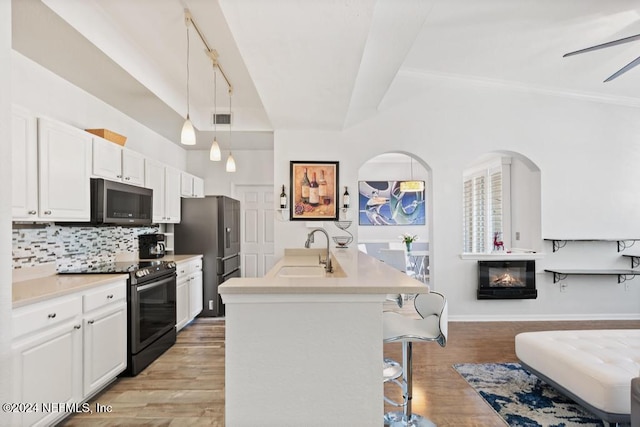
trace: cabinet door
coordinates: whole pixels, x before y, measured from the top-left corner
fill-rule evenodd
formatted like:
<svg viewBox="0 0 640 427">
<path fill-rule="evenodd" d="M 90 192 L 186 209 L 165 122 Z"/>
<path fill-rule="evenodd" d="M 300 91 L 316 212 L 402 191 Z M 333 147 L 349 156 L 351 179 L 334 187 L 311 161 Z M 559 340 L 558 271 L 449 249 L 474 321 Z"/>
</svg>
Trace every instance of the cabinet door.
<svg viewBox="0 0 640 427">
<path fill-rule="evenodd" d="M 123 181 L 126 183 L 139 186 L 144 186 L 145 179 L 144 170 L 145 172 L 144 165 L 145 161 L 144 156 L 140 154 L 125 148 L 122 153 L 122 163 Z"/>
<path fill-rule="evenodd" d="M 38 119 L 39 192 L 39 214 L 41 218 L 53 221 L 88 221 L 90 217 L 90 179 L 92 137 L 88 133 L 65 124 L 46 119 Z"/>
<path fill-rule="evenodd" d="M 197 198 L 201 198 L 205 197 L 204 190 L 204 180 L 201 178 L 193 176 L 193 196 Z"/>
<path fill-rule="evenodd" d="M 35 334 L 19 341 L 13 345 L 13 354 L 14 372 L 19 373 L 15 378 L 17 391 L 16 396 L 19 402 L 52 403 L 64 404 L 82 401 L 82 345 L 81 324 L 79 320 L 68 322 L 50 329 L 45 333 Z M 43 426 L 53 424 L 53 420 L 65 415 L 57 411 L 39 412 L 23 413 L 21 419 L 16 425 L 34 425 Z"/>
<path fill-rule="evenodd" d="M 181 175 L 181 196 L 184 197 L 192 197 L 193 195 L 193 176 L 185 172 L 183 172 L 179 175 Z"/>
<path fill-rule="evenodd" d="M 189 291 L 188 280 L 180 280 L 177 282 L 176 303 L 176 326 L 177 330 L 181 329 L 185 326 L 189 319 Z"/>
<path fill-rule="evenodd" d="M 18 220 L 32 220 L 37 218 L 38 210 L 37 165 L 37 119 L 26 110 L 13 106 L 12 111 L 12 218 Z"/>
<path fill-rule="evenodd" d="M 86 315 L 84 319 L 84 397 L 91 395 L 112 380 L 126 368 L 127 364 L 127 318 L 126 303 L 122 302 Z"/>
<path fill-rule="evenodd" d="M 120 181 L 122 177 L 122 147 L 105 139 L 98 137 L 93 137 L 92 168 L 93 175 L 116 181 Z"/>
<path fill-rule="evenodd" d="M 174 223 L 179 223 L 181 214 L 181 200 L 180 191 L 181 187 L 180 178 L 180 171 L 170 167 L 165 167 L 165 213 L 167 218 L 167 222 Z"/>
<path fill-rule="evenodd" d="M 190 276 L 189 287 L 189 296 L 190 302 L 189 306 L 190 310 L 189 317 L 191 319 L 195 318 L 203 309 L 203 275 L 202 270 L 194 273 Z"/>
<path fill-rule="evenodd" d="M 165 212 L 165 192 L 164 165 L 157 162 L 146 159 L 145 162 L 145 187 L 153 190 L 153 223 L 160 223 L 167 222 Z"/>
</svg>

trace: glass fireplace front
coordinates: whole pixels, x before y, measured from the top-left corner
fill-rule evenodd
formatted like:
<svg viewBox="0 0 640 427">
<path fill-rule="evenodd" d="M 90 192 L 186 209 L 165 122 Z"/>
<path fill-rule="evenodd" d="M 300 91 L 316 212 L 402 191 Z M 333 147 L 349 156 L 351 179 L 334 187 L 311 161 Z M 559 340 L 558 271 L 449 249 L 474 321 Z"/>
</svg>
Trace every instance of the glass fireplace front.
<svg viewBox="0 0 640 427">
<path fill-rule="evenodd" d="M 478 299 L 535 299 L 537 296 L 537 291 L 535 285 L 535 261 L 531 260 L 501 261 L 478 261 Z"/>
</svg>

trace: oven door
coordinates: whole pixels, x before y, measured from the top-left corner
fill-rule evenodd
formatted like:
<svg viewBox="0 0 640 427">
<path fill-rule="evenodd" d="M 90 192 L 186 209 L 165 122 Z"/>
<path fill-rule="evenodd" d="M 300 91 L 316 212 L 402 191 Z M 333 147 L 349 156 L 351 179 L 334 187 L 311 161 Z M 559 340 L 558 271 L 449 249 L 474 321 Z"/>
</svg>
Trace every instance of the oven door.
<svg viewBox="0 0 640 427">
<path fill-rule="evenodd" d="M 175 327 L 176 321 L 176 277 L 175 273 L 170 276 L 140 284 L 131 286 L 130 324 L 131 353 L 136 354 L 170 330 Z"/>
</svg>

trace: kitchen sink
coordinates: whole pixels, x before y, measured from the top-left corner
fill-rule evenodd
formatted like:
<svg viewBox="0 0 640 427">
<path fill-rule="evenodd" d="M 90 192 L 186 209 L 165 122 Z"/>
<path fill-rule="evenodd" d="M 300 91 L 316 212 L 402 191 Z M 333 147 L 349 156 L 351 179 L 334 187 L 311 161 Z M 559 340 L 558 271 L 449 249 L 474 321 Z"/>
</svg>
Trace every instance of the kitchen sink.
<svg viewBox="0 0 640 427">
<path fill-rule="evenodd" d="M 320 265 L 310 265 L 308 266 L 283 266 L 278 270 L 277 275 L 279 277 L 295 278 L 308 277 L 324 277 L 326 273 L 324 267 Z"/>
</svg>

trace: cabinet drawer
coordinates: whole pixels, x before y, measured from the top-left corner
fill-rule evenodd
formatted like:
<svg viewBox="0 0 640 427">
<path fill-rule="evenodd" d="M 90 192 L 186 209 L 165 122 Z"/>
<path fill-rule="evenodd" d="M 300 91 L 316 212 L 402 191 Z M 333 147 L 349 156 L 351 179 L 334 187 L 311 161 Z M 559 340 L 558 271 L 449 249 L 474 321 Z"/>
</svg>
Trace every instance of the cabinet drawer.
<svg viewBox="0 0 640 427">
<path fill-rule="evenodd" d="M 82 313 L 82 302 L 80 296 L 72 296 L 42 302 L 19 308 L 13 311 L 13 326 L 14 338 L 74 318 Z"/>
<path fill-rule="evenodd" d="M 190 271 L 188 272 L 192 273 L 203 270 L 202 269 L 202 259 L 197 259 L 199 260 L 193 261 L 190 264 Z"/>
<path fill-rule="evenodd" d="M 97 309 L 117 301 L 126 300 L 126 292 L 127 288 L 125 279 L 114 283 L 103 286 L 94 290 L 87 291 L 83 297 L 83 310 L 86 312 Z"/>
</svg>

